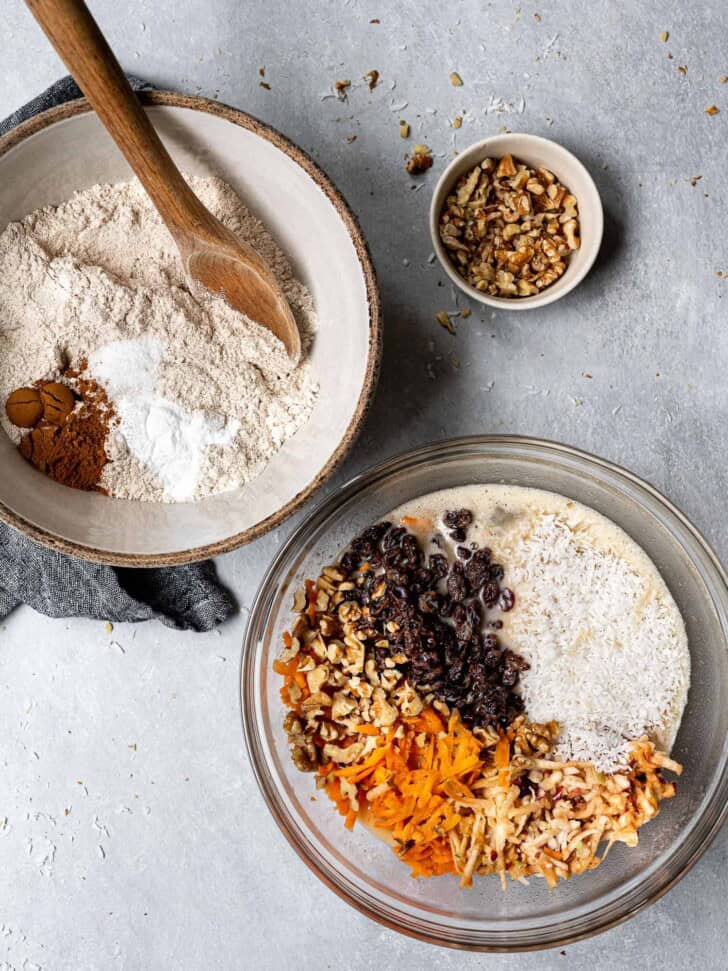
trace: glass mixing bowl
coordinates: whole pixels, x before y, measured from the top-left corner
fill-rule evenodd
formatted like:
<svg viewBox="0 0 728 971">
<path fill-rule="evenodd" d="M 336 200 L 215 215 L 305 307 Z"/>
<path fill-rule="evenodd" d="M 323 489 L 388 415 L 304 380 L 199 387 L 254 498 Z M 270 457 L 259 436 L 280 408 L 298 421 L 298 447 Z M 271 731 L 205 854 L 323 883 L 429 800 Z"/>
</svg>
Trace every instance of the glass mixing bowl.
<svg viewBox="0 0 728 971">
<path fill-rule="evenodd" d="M 680 512 L 648 484 L 612 464 L 563 445 L 523 438 L 492 436 L 456 440 L 416 449 L 362 474 L 320 504 L 285 544 L 264 578 L 251 614 L 244 645 L 241 675 L 243 724 L 250 757 L 261 791 L 280 828 L 299 855 L 325 883 L 358 910 L 395 930 L 438 944 L 482 950 L 516 950 L 561 945 L 595 933 L 629 917 L 663 894 L 694 864 L 715 835 L 728 811 L 728 591 L 726 575 L 706 542 Z M 461 889 L 455 876 L 416 881 L 386 845 L 360 825 L 350 833 L 326 796 L 315 791 L 312 775 L 299 773 L 292 764 L 282 723 L 284 711 L 279 695 L 280 679 L 271 669 L 284 630 L 291 625 L 292 592 L 307 578 L 315 578 L 357 532 L 412 497 L 460 484 L 499 482 L 551 490 L 591 506 L 617 523 L 648 553 L 666 581 L 686 621 L 692 660 L 692 686 L 673 754 L 685 767 L 674 798 L 665 803 L 658 818 L 642 829 L 638 848 L 616 845 L 599 868 L 548 890 L 544 881 L 533 878 L 528 887 L 513 882 L 503 893 L 496 878 L 480 878 L 472 889 Z"/>
</svg>

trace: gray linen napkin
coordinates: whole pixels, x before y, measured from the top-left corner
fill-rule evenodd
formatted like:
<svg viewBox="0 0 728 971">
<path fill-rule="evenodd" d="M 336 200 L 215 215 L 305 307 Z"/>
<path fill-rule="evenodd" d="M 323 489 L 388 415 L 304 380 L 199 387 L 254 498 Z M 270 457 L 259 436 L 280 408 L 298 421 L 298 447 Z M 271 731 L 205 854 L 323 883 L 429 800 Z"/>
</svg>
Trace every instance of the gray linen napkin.
<svg viewBox="0 0 728 971">
<path fill-rule="evenodd" d="M 29 540 L 5 524 L 0 523 L 0 618 L 4 617 L 22 602 L 41 613 L 53 617 L 81 616 L 119 622 L 134 622 L 157 619 L 167 626 L 184 630 L 208 631 L 231 616 L 237 609 L 232 594 L 219 583 L 213 562 L 160 569 L 120 569 L 95 564 L 73 558 L 46 548 Z M 71 77 L 65 77 L 0 123 L 0 136 L 37 113 L 82 96 L 81 92 Z M 138 90 L 151 86 L 139 79 L 129 76 L 133 89 Z"/>
</svg>

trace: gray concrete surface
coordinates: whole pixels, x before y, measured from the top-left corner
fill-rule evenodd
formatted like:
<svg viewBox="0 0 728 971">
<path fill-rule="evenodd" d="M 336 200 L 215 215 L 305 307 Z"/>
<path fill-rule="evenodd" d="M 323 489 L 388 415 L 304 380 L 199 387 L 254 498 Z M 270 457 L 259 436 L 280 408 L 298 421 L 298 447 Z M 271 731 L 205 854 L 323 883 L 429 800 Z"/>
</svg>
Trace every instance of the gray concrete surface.
<svg viewBox="0 0 728 971">
<path fill-rule="evenodd" d="M 405 447 L 457 433 L 509 431 L 557 438 L 622 462 L 667 492 L 728 559 L 726 389 L 728 277 L 725 188 L 728 122 L 727 6 L 719 3 L 583 3 L 379 2 L 280 3 L 275 0 L 94 0 L 92 6 L 127 68 L 158 84 L 211 96 L 244 108 L 278 127 L 316 156 L 359 213 L 379 271 L 386 314 L 385 361 L 376 403 L 366 431 L 336 482 Z M 101 623 L 51 621 L 21 609 L 3 626 L 0 644 L 0 967 L 17 969 L 202 968 L 490 968 L 725 968 L 727 964 L 728 833 L 725 829 L 696 868 L 664 899 L 629 923 L 592 941 L 532 956 L 471 956 L 433 949 L 397 936 L 358 916 L 324 888 L 294 855 L 268 817 L 245 758 L 238 713 L 238 662 L 245 617 L 263 570 L 293 523 L 218 564 L 244 606 L 239 617 L 218 634 L 179 636 L 153 624 L 106 631 Z M 434 322 L 435 311 L 455 308 L 450 288 L 429 258 L 426 215 L 431 185 L 450 152 L 503 126 L 554 137 L 576 152 L 590 168 L 604 197 L 608 231 L 599 264 L 579 291 L 551 308 L 524 315 L 475 311 L 452 338 Z M 62 69 L 20 0 L 3 0 L 0 115 L 5 115 L 57 77 Z M 399 118 L 436 152 L 436 167 L 416 191 L 403 171 Z M 324 97 L 341 77 L 355 80 L 347 102 Z M 371 94 L 359 77 L 376 67 L 382 82 Z M 464 126 L 455 134 L 448 121 L 464 110 Z M 463 75 L 462 89 L 447 81 L 453 69 Z M 722 112 L 711 118 L 703 110 L 714 102 Z M 258 85 L 262 65 L 270 91 Z"/>
</svg>

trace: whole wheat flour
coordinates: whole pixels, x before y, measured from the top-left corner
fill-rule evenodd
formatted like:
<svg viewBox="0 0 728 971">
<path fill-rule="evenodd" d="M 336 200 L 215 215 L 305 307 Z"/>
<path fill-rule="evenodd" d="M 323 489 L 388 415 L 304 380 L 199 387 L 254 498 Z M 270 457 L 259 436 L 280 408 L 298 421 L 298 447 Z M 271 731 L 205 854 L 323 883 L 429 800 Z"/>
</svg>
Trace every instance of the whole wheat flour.
<svg viewBox="0 0 728 971">
<path fill-rule="evenodd" d="M 252 245 L 270 265 L 289 302 L 302 334 L 305 362 L 292 369 L 283 345 L 262 327 L 231 308 L 223 298 L 186 282 L 176 247 L 139 182 L 92 186 L 57 207 L 42 209 L 7 227 L 0 237 L 0 401 L 16 388 L 59 377 L 66 368 L 83 366 L 107 390 L 119 419 L 109 438 L 102 484 L 111 496 L 130 499 L 180 501 L 233 489 L 255 477 L 284 443 L 311 415 L 318 389 L 305 356 L 317 323 L 310 292 L 294 277 L 288 261 L 268 233 L 227 184 L 217 178 L 190 178 L 190 185 L 206 206 L 230 229 Z M 4 431 L 17 443 L 21 433 L 1 415 Z"/>
</svg>

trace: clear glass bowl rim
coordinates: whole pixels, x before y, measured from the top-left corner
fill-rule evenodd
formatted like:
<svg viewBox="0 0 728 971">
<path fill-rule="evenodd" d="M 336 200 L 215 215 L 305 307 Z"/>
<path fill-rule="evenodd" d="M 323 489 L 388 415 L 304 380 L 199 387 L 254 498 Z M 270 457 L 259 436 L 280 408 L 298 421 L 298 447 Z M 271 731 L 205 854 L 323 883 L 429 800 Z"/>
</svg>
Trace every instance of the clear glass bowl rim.
<svg viewBox="0 0 728 971">
<path fill-rule="evenodd" d="M 678 508 L 645 480 L 616 464 L 582 450 L 554 441 L 514 435 L 483 435 L 441 440 L 398 454 L 358 474 L 320 502 L 288 538 L 268 568 L 260 584 L 252 606 L 243 641 L 240 670 L 242 727 L 250 762 L 261 793 L 280 830 L 301 859 L 326 886 L 362 914 L 395 931 L 432 944 L 473 951 L 492 952 L 530 951 L 566 945 L 595 935 L 625 921 L 663 896 L 692 868 L 712 842 L 728 816 L 728 738 L 724 743 L 719 775 L 714 784 L 713 795 L 666 866 L 628 892 L 568 921 L 504 932 L 455 927 L 444 937 L 442 928 L 403 913 L 353 888 L 317 851 L 316 846 L 300 839 L 295 823 L 277 793 L 276 784 L 267 767 L 255 717 L 255 667 L 257 651 L 268 620 L 267 604 L 286 571 L 286 562 L 339 506 L 374 484 L 423 463 L 429 464 L 493 445 L 525 449 L 545 460 L 551 455 L 567 456 L 585 466 L 625 479 L 656 507 L 678 520 L 696 542 L 704 567 L 711 571 L 724 613 L 728 613 L 728 577 L 715 553 L 700 532 Z"/>
</svg>

